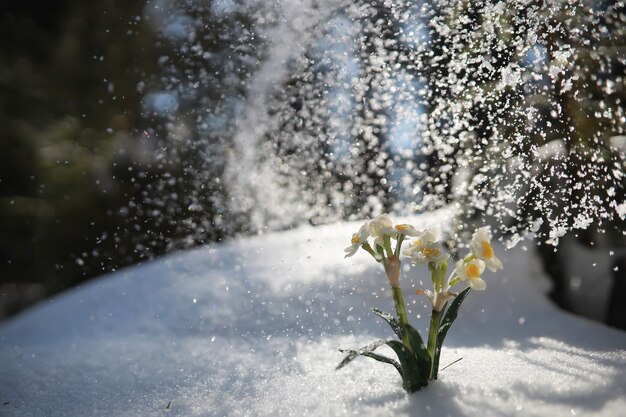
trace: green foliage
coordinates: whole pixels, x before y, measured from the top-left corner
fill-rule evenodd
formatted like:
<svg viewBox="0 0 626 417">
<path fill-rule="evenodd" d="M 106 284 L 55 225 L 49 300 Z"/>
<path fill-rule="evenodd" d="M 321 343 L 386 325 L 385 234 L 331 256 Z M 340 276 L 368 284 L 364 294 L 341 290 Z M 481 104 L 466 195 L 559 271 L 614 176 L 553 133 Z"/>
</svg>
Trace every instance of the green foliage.
<svg viewBox="0 0 626 417">
<path fill-rule="evenodd" d="M 380 362 L 392 365 L 398 371 L 404 382 L 405 378 L 405 372 L 400 363 L 395 360 L 380 354 L 374 353 L 374 350 L 383 345 L 392 342 L 398 343 L 394 341 L 381 340 L 356 350 L 346 349 L 340 349 L 339 351 L 343 353 L 349 353 L 340 363 L 336 368 L 336 370 L 341 369 L 359 356 L 365 356 L 371 358 Z"/>
<path fill-rule="evenodd" d="M 395 367 L 395 368 L 399 373 L 403 380 L 404 380 L 404 372 L 400 364 L 395 360 L 379 354 L 377 354 L 373 352 L 366 352 L 361 355 L 377 360 L 377 361 L 389 364 Z"/>
<path fill-rule="evenodd" d="M 469 287 L 459 293 L 452 302 L 450 306 L 447 310 L 444 308 L 445 313 L 442 321 L 439 327 L 437 337 L 435 352 L 433 360 L 434 363 L 433 368 L 433 379 L 437 379 L 439 366 L 439 359 L 442 346 L 448 331 L 457 317 L 459 308 L 471 290 Z"/>
<path fill-rule="evenodd" d="M 393 331 L 399 339 L 402 339 L 402 334 L 400 324 L 398 320 L 390 314 L 375 308 L 371 310 L 377 315 L 383 319 L 389 324 Z"/>
<path fill-rule="evenodd" d="M 415 392 L 428 385 L 428 378 L 423 378 L 423 371 L 422 373 L 419 366 L 424 364 L 413 354 L 409 348 L 399 341 L 392 340 L 387 342 L 387 345 L 391 347 L 398 357 L 402 369 L 403 383 L 403 388 L 409 393 Z"/>
<path fill-rule="evenodd" d="M 437 333 L 436 349 L 433 359 L 424 343 L 422 337 L 416 329 L 409 324 L 401 325 L 398 320 L 389 314 L 376 309 L 371 310 L 388 323 L 400 341 L 396 340 L 380 340 L 359 349 L 340 349 L 340 352 L 348 354 L 335 369 L 341 369 L 359 356 L 365 356 L 390 365 L 394 366 L 402 378 L 404 388 L 406 392 L 413 393 L 427 386 L 430 380 L 437 379 L 440 351 L 448 331 L 457 317 L 459 308 L 471 290 L 469 287 L 456 296 L 445 313 Z M 397 354 L 398 361 L 373 352 L 385 343 Z M 409 347 L 402 342 L 402 330 L 408 334 Z M 431 361 L 433 361 L 432 367 L 433 371 L 431 376 Z"/>
<path fill-rule="evenodd" d="M 412 372 L 417 374 L 417 379 L 423 386 L 427 385 L 430 376 L 431 362 L 431 357 L 423 342 L 421 337 L 418 331 L 410 325 L 406 323 L 403 327 L 409 336 L 409 340 L 411 345 L 410 348 L 416 360 L 417 368 L 411 370 Z"/>
</svg>

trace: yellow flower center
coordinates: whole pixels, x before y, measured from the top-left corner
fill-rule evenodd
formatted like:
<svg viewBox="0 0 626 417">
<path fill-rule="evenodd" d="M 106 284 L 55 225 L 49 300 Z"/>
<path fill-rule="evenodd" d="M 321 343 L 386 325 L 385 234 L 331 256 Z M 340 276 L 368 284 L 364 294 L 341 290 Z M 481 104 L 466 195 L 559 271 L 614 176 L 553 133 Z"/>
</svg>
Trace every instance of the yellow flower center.
<svg viewBox="0 0 626 417">
<path fill-rule="evenodd" d="M 478 278 L 480 277 L 480 271 L 479 267 L 475 264 L 471 263 L 466 266 L 466 272 L 467 276 L 471 279 Z"/>
<path fill-rule="evenodd" d="M 353 245 L 361 243 L 360 242 L 360 240 L 358 234 L 353 234 L 351 241 L 351 242 Z"/>
<path fill-rule="evenodd" d="M 404 224 L 398 224 L 400 225 L 396 225 L 395 228 L 400 231 L 406 231 L 410 229 L 411 227 L 410 225 Z"/>
<path fill-rule="evenodd" d="M 484 241 L 481 243 L 482 247 L 483 257 L 486 259 L 491 259 L 494 255 L 493 247 L 492 246 L 489 242 Z"/>
<path fill-rule="evenodd" d="M 439 254 L 440 253 L 439 249 L 435 248 L 424 247 L 421 251 L 424 256 L 428 258 L 437 257 Z"/>
</svg>

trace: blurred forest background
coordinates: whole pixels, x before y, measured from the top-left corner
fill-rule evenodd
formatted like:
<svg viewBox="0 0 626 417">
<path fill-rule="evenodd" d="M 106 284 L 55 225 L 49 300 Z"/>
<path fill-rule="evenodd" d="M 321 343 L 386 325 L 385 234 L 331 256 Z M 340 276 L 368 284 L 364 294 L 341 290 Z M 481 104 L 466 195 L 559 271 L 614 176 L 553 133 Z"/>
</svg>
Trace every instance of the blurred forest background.
<svg viewBox="0 0 626 417">
<path fill-rule="evenodd" d="M 626 16 L 622 2 L 589 1 L 549 14 L 544 25 L 536 28 L 542 57 L 530 59 L 512 47 L 528 31 L 518 22 L 532 13 L 532 7 L 507 10 L 495 38 L 467 38 L 473 27 L 487 20 L 471 2 L 455 2 L 454 14 L 436 2 L 407 2 L 392 8 L 385 1 L 355 2 L 349 7 L 324 10 L 324 4 L 308 7 L 325 17 L 310 25 L 320 36 L 297 40 L 308 45 L 303 55 L 280 62 L 288 74 L 271 85 L 271 99 L 256 104 L 273 117 L 273 125 L 262 132 L 256 156 L 249 159 L 239 124 L 242 118 L 255 119 L 244 111 L 246 103 L 255 105 L 254 79 L 272 57 L 272 29 L 284 28 L 285 13 L 263 2 L 107 0 L 97 2 L 24 0 L 0 5 L 0 313 L 1 320 L 42 299 L 107 272 L 175 250 L 246 233 L 369 216 L 381 210 L 418 211 L 458 203 L 469 220 L 493 215 L 493 206 L 469 200 L 469 194 L 491 190 L 483 182 L 502 161 L 473 160 L 465 193 L 454 189 L 453 175 L 468 167 L 460 163 L 469 150 L 487 152 L 485 143 L 513 139 L 531 111 L 536 119 L 525 143 L 510 141 L 513 154 L 529 158 L 534 146 L 542 147 L 563 138 L 567 162 L 536 159 L 531 175 L 538 188 L 525 191 L 500 232 L 513 235 L 528 229 L 550 235 L 548 218 L 564 212 L 570 219 L 559 247 L 571 240 L 585 247 L 600 247 L 623 254 L 624 225 L 615 208 L 624 198 Z M 498 90 L 477 59 L 460 73 L 452 71 L 459 57 L 491 57 L 489 74 L 497 73 L 506 78 L 511 67 L 534 76 L 521 93 L 503 87 L 497 98 L 469 110 L 463 132 L 456 130 L 454 117 L 442 103 L 457 103 L 457 83 L 492 91 Z M 566 295 L 573 285 L 567 266 L 571 250 L 544 244 L 537 248 L 554 281 L 553 297 L 560 306 L 572 308 Z M 581 201 L 578 211 L 585 214 L 584 192 L 599 196 L 589 204 L 606 207 L 603 224 L 581 225 L 571 202 Z M 416 40 L 427 39 L 428 48 L 405 40 L 406 17 L 422 13 L 426 3 L 430 22 Z M 260 202 L 267 189 L 255 186 L 271 177 L 276 184 L 298 190 L 282 202 Z M 626 266 L 623 255 L 609 260 L 613 294 L 624 294 Z M 407 108 L 418 102 L 424 127 L 401 125 L 402 116 L 389 111 L 399 101 Z M 605 321 L 626 328 L 625 303 L 615 296 L 607 303 Z M 347 37 L 356 41 L 355 60 L 336 65 L 336 56 L 348 56 L 342 48 L 319 40 Z M 421 80 L 406 95 L 387 94 L 398 87 L 388 81 L 390 72 Z M 562 178 L 574 178 L 591 165 L 608 176 L 593 176 L 581 191 Z M 253 180 L 237 180 L 260 159 L 276 172 L 257 171 Z M 550 71 L 558 65 L 577 83 L 574 89 Z M 595 20 L 578 22 L 575 11 L 591 8 Z M 345 68 L 368 68 L 355 85 Z M 441 25 L 462 28 L 466 38 L 451 36 Z M 436 146 L 451 137 L 460 137 L 443 151 Z M 361 28 L 358 36 L 350 32 L 350 21 Z M 572 36 L 580 24 L 586 31 L 583 37 Z M 563 55 L 563 44 L 576 53 Z M 555 195 L 549 208 L 541 205 Z M 332 32 L 344 24 L 343 33 Z M 542 2 L 528 2 L 538 9 Z"/>
<path fill-rule="evenodd" d="M 132 201 L 141 197 L 153 179 L 169 169 L 166 162 L 157 167 L 151 155 L 150 136 L 158 135 L 158 125 L 144 115 L 139 82 L 150 83 L 155 78 L 159 44 L 152 28 L 140 20 L 144 1 L 105 1 L 96 3 L 70 0 L 50 2 L 28 1 L 3 2 L 0 26 L 3 41 L 0 45 L 0 276 L 0 316 L 10 315 L 38 300 L 100 274 L 166 251 L 165 247 L 156 243 L 145 251 L 137 251 L 136 243 L 145 241 L 144 234 L 171 235 L 166 225 L 146 212 L 132 224 L 126 220 L 133 214 Z M 142 133 L 150 125 L 150 134 Z"/>
</svg>

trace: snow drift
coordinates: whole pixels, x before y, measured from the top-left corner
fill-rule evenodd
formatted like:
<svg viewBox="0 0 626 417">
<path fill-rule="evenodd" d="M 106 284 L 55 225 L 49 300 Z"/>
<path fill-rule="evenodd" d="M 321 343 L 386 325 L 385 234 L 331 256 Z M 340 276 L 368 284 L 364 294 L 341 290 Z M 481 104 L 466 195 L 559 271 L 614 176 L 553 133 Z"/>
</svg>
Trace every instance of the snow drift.
<svg viewBox="0 0 626 417">
<path fill-rule="evenodd" d="M 471 293 L 448 337 L 441 358 L 442 367 L 462 356 L 463 360 L 440 372 L 439 380 L 412 396 L 402 391 L 400 377 L 392 367 L 363 358 L 338 372 L 333 369 L 342 357 L 337 347 L 356 347 L 376 339 L 392 337 L 390 328 L 370 311 L 371 306 L 393 312 L 392 298 L 382 270 L 362 253 L 344 260 L 342 251 L 357 223 L 301 229 L 242 239 L 173 255 L 108 276 L 45 303 L 0 326 L 0 416 L 268 415 L 321 416 L 333 415 L 481 416 L 618 416 L 626 408 L 626 334 L 555 309 L 544 297 L 547 282 L 536 259 L 522 244 L 510 251 L 497 250 L 506 267 L 501 273 L 487 275 L 487 291 Z M 404 264 L 402 281 L 411 320 L 423 332 L 429 311 L 413 290 L 431 284 L 425 271 Z M 446 215 L 434 215 L 413 220 L 415 226 L 442 225 Z"/>
</svg>

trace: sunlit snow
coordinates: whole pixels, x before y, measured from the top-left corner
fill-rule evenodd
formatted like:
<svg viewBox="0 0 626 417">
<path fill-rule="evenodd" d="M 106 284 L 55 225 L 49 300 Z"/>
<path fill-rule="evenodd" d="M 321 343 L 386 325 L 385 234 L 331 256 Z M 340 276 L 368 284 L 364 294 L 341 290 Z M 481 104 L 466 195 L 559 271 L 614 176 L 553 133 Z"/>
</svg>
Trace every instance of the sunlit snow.
<svg viewBox="0 0 626 417">
<path fill-rule="evenodd" d="M 383 272 L 363 253 L 344 260 L 343 249 L 359 223 L 317 227 L 302 227 L 286 232 L 248 238 L 171 255 L 142 266 L 130 268 L 49 301 L 0 325 L 0 399 L 2 416 L 148 416 L 161 415 L 194 416 L 248 415 L 287 416 L 391 415 L 410 416 L 619 416 L 626 406 L 626 334 L 557 310 L 544 296 L 547 281 L 532 254 L 521 243 L 511 250 L 495 249 L 505 265 L 503 273 L 489 275 L 487 291 L 471 293 L 449 335 L 442 356 L 442 366 L 464 358 L 440 373 L 440 379 L 414 395 L 406 395 L 395 369 L 364 358 L 339 371 L 333 370 L 342 357 L 338 347 L 355 347 L 382 338 L 393 337 L 387 325 L 370 312 L 371 306 L 392 312 L 392 300 Z M 402 278 L 411 321 L 424 329 L 428 312 L 421 298 L 411 294 L 428 278 L 423 271 L 405 266 Z M 430 225 L 447 229 L 447 212 L 409 219 L 421 228 Z"/>
</svg>

